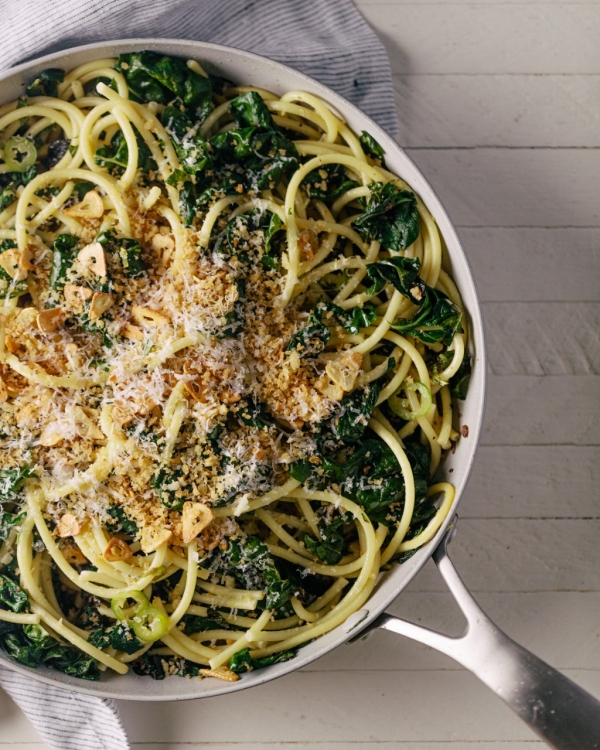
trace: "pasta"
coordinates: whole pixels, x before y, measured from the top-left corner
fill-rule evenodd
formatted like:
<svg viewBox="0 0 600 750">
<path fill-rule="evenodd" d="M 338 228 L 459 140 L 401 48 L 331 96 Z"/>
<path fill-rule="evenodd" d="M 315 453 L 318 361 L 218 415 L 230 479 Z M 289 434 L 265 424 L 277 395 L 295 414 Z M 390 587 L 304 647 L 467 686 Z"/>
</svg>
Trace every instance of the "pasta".
<svg viewBox="0 0 600 750">
<path fill-rule="evenodd" d="M 381 570 L 405 559 L 434 536 L 452 505 L 455 489 L 447 482 L 430 483 L 443 455 L 458 439 L 453 410 L 456 398 L 464 398 L 470 368 L 461 298 L 447 270 L 444 247 L 432 216 L 411 188 L 386 168 L 383 150 L 367 132 L 357 136 L 321 99 L 301 91 L 279 94 L 209 76 L 199 63 L 145 52 L 89 62 L 69 72 L 47 69 L 28 85 L 25 97 L 0 107 L 0 442 L 0 646 L 15 659 L 30 666 L 44 664 L 85 679 L 98 679 L 103 672 L 214 677 L 234 682 L 242 672 L 293 658 L 298 647 L 340 625 L 370 597 Z"/>
</svg>

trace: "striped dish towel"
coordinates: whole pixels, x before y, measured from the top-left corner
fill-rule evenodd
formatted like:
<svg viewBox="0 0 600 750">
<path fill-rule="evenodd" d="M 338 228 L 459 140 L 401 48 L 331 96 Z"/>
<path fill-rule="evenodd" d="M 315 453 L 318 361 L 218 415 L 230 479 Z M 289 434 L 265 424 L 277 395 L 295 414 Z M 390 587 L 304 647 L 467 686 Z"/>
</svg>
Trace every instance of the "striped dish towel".
<svg viewBox="0 0 600 750">
<path fill-rule="evenodd" d="M 390 66 L 384 47 L 350 0 L 168 0 L 20 0 L 3 4 L 3 26 L 10 31 L 0 46 L 0 72 L 32 58 L 78 45 L 106 40 L 146 37 L 180 38 L 207 41 L 252 51 L 298 69 L 330 87 L 357 105 L 394 137 L 398 131 Z M 29 679 L 0 667 L 0 684 L 25 713 L 48 746 L 54 750 L 126 750 L 130 747 L 114 701 L 73 694 Z"/>
</svg>

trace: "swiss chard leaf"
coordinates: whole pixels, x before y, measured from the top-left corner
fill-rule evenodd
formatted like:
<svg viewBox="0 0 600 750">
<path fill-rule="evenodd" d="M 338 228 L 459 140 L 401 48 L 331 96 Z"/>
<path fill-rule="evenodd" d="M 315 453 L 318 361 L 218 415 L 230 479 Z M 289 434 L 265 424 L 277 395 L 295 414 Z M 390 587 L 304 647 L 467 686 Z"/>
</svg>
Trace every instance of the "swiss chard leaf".
<svg viewBox="0 0 600 750">
<path fill-rule="evenodd" d="M 183 59 L 159 54 L 147 51 L 133 53 L 121 54 L 116 67 L 125 77 L 133 97 L 142 102 L 156 101 L 161 104 L 168 104 L 178 97 L 194 119 L 203 121 L 213 107 L 212 100 L 212 86 L 210 80 L 190 69 Z"/>
<path fill-rule="evenodd" d="M 399 188 L 391 182 L 386 184 L 378 183 L 373 183 L 369 186 L 371 194 L 370 200 L 363 214 L 352 223 L 353 228 L 365 239 L 379 241 L 383 247 L 389 250 L 397 251 L 408 248 L 417 238 L 419 234 L 419 217 L 415 193 Z"/>
<path fill-rule="evenodd" d="M 239 127 L 261 127 L 267 129 L 274 129 L 275 127 L 273 120 L 266 105 L 258 93 L 254 91 L 249 91 L 234 98 L 229 104 L 229 111 Z"/>
<path fill-rule="evenodd" d="M 54 98 L 58 97 L 58 84 L 62 82 L 65 74 L 64 70 L 56 68 L 49 68 L 43 70 L 33 79 L 29 82 L 26 88 L 26 92 L 27 96 L 45 96 Z"/>
<path fill-rule="evenodd" d="M 259 659 L 253 659 L 250 655 L 250 648 L 240 650 L 232 656 L 228 662 L 228 666 L 231 671 L 239 674 L 256 669 L 260 669 L 271 665 L 277 663 L 288 661 L 296 656 L 298 650 L 291 650 L 274 654 L 270 656 Z"/>
</svg>

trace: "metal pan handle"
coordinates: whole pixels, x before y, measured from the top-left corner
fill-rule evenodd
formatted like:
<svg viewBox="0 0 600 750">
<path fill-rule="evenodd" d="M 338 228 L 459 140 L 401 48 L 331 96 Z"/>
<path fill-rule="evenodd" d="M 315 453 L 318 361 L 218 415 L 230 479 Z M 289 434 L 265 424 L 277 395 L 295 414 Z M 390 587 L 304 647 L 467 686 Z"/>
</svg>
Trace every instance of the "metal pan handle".
<svg viewBox="0 0 600 750">
<path fill-rule="evenodd" d="M 600 750 L 600 702 L 580 687 L 508 637 L 482 611 L 464 584 L 448 556 L 447 545 L 455 529 L 450 528 L 432 557 L 467 621 L 466 631 L 459 637 L 449 637 L 385 613 L 381 615 L 357 639 L 376 628 L 389 630 L 411 638 L 448 655 L 476 675 L 525 721 L 549 746 L 558 750 Z"/>
</svg>

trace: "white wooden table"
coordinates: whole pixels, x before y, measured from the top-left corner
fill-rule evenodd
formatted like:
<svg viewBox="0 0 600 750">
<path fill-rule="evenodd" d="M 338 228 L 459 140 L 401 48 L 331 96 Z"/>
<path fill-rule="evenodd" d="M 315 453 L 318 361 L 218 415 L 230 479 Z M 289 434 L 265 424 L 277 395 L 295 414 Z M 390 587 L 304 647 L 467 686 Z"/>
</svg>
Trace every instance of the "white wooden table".
<svg viewBox="0 0 600 750">
<path fill-rule="evenodd" d="M 600 247 L 600 2 L 493 1 L 359 0 L 358 5 L 386 43 L 392 62 L 401 126 L 400 140 L 440 194 L 463 239 L 481 294 L 487 327 L 491 373 L 485 429 L 473 476 L 460 510 L 459 534 L 450 551 L 463 577 L 484 608 L 513 637 L 600 697 L 600 510 L 598 506 L 600 422 L 598 410 L 600 359 L 598 290 Z M 122 704 L 122 715 L 136 750 L 157 750 L 343 750 L 526 750 L 543 744 L 485 687 L 446 657 L 389 633 L 377 633 L 364 643 L 342 647 L 309 668 L 257 689 L 205 701 L 163 705 Z M 393 607 L 393 611 L 431 626 L 460 631 L 460 617 L 433 566 L 424 570 Z M 43 745 L 20 711 L 0 694 L 0 748 L 42 750 Z"/>
</svg>

